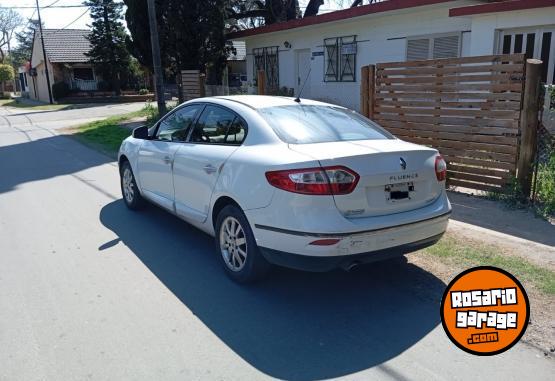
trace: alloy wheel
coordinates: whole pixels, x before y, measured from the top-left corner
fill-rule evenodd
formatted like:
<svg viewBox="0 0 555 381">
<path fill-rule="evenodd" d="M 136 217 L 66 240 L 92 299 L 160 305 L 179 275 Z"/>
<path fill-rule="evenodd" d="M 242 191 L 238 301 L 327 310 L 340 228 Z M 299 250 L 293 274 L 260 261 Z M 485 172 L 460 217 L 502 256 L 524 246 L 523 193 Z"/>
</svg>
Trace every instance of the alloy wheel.
<svg viewBox="0 0 555 381">
<path fill-rule="evenodd" d="M 221 252 L 224 261 L 229 269 L 235 272 L 240 271 L 245 265 L 247 257 L 247 242 L 244 230 L 239 221 L 233 217 L 229 216 L 224 219 L 221 226 L 219 239 Z"/>
<path fill-rule="evenodd" d="M 132 203 L 134 198 L 133 180 L 133 176 L 131 171 L 128 167 L 124 169 L 122 181 L 122 185 L 124 196 L 126 200 L 128 203 Z"/>
</svg>

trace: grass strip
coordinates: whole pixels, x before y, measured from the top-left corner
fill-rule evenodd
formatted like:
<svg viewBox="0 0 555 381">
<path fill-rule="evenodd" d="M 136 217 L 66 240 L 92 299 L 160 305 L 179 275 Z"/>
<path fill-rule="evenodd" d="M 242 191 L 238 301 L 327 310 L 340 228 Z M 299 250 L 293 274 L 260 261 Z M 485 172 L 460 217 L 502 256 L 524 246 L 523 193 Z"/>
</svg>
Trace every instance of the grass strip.
<svg viewBox="0 0 555 381">
<path fill-rule="evenodd" d="M 521 257 L 508 255 L 503 255 L 497 247 L 474 242 L 470 243 L 450 236 L 446 236 L 435 245 L 424 250 L 424 253 L 438 259 L 443 262 L 449 265 L 459 265 L 467 268 L 478 266 L 492 266 L 501 268 L 516 276 L 519 280 L 529 283 L 542 292 L 549 295 L 555 295 L 555 272 L 532 263 Z"/>
<path fill-rule="evenodd" d="M 91 146 L 113 157 L 117 154 L 122 141 L 130 135 L 132 131 L 120 125 L 131 119 L 139 117 L 150 117 L 154 111 L 152 107 L 147 106 L 144 109 L 134 112 L 110 117 L 78 126 L 73 130 L 72 136 L 86 144 Z"/>
</svg>

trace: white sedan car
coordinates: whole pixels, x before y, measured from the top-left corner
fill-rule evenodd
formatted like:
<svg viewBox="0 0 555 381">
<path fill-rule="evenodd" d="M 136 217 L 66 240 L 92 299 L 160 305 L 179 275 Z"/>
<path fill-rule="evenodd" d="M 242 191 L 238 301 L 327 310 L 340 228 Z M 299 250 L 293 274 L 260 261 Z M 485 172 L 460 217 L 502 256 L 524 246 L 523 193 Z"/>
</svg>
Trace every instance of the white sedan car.
<svg viewBox="0 0 555 381">
<path fill-rule="evenodd" d="M 263 276 L 271 264 L 313 271 L 326 271 L 338 267 L 349 269 L 357 265 L 411 252 L 435 244 L 446 230 L 451 207 L 445 191 L 446 163 L 436 150 L 399 140 L 373 122 L 346 108 L 311 100 L 264 96 L 229 96 L 198 99 L 184 103 L 167 114 L 153 128 L 140 127 L 122 143 L 119 154 L 122 193 L 128 208 L 137 209 L 147 200 L 164 208 L 214 237 L 226 271 L 235 281 L 246 282 Z"/>
</svg>

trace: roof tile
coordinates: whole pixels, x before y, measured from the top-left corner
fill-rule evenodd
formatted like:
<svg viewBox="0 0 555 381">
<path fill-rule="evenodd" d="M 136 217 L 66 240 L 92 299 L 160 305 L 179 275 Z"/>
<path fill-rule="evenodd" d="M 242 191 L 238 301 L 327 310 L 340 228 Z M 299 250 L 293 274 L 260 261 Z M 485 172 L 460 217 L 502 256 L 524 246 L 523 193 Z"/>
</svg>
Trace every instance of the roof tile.
<svg viewBox="0 0 555 381">
<path fill-rule="evenodd" d="M 44 37 L 44 43 L 47 56 L 50 62 L 57 63 L 61 63 L 65 62 L 74 63 L 88 62 L 89 58 L 85 55 L 90 49 L 90 43 L 86 36 L 92 31 L 84 29 L 43 29 Z M 40 34 L 37 34 L 37 38 L 40 38 Z"/>
</svg>

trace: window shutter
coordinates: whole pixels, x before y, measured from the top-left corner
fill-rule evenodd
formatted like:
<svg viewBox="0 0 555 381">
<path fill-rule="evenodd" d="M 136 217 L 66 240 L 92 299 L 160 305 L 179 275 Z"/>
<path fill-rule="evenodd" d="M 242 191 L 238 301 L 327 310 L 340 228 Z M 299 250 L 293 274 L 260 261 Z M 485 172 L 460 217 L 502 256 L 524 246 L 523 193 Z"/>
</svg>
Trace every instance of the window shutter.
<svg viewBox="0 0 555 381">
<path fill-rule="evenodd" d="M 460 48 L 459 41 L 460 40 L 459 35 L 453 35 L 451 36 L 438 37 L 434 38 L 433 55 L 432 59 L 450 58 L 459 57 Z"/>
<path fill-rule="evenodd" d="M 420 60 L 425 60 L 429 58 L 430 41 L 427 37 L 422 39 L 413 39 L 407 41 L 407 61 Z"/>
</svg>

